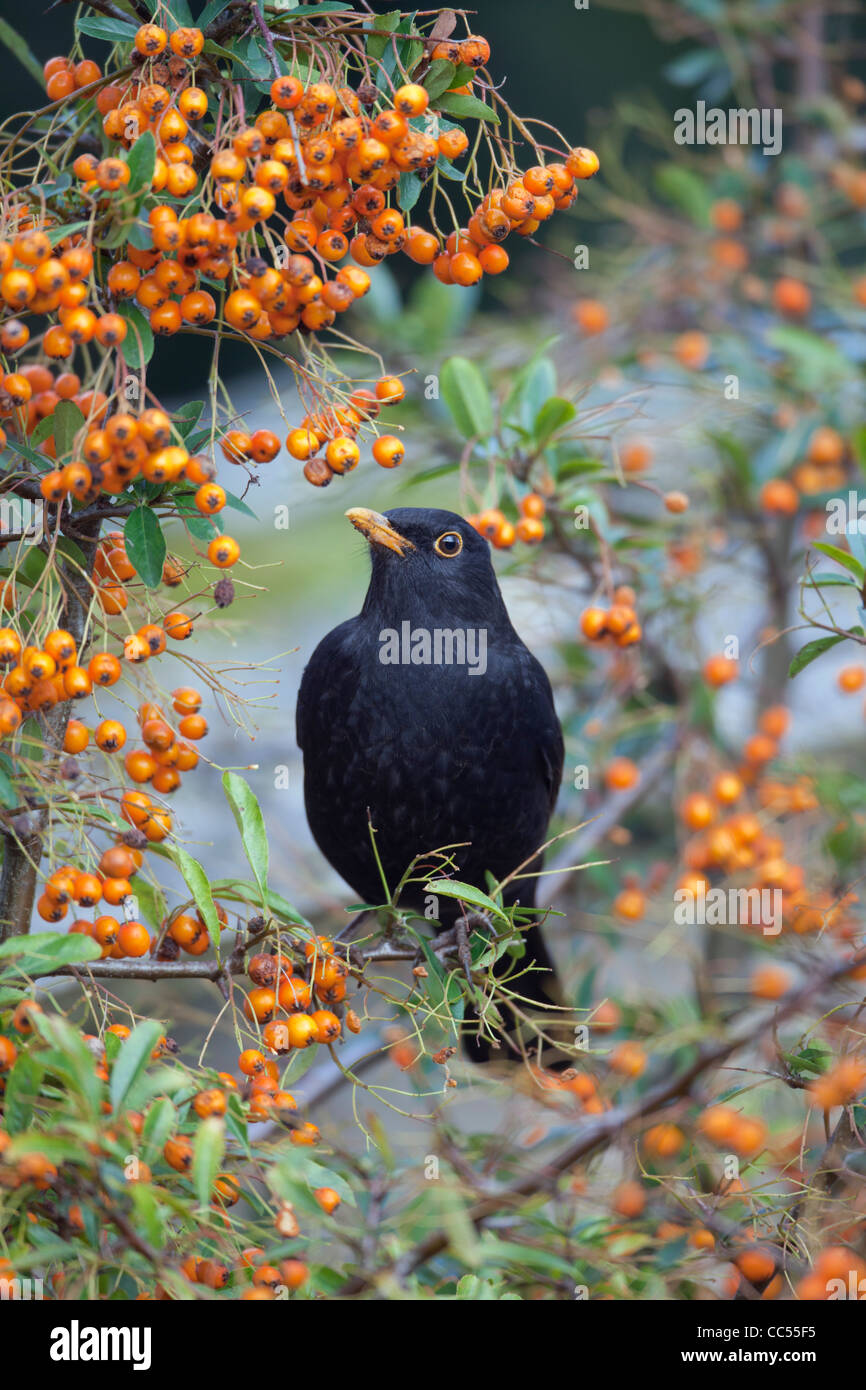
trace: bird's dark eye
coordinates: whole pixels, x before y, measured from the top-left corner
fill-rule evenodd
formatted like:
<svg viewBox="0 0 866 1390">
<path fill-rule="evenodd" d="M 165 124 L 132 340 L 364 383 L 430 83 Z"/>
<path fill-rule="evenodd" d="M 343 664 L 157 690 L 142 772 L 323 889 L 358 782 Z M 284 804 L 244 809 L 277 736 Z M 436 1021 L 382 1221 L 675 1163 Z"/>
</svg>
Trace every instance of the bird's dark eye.
<svg viewBox="0 0 866 1390">
<path fill-rule="evenodd" d="M 442 534 L 435 542 L 434 547 L 436 553 L 445 558 L 451 558 L 457 556 L 463 549 L 463 539 L 458 532 L 450 531 Z"/>
</svg>

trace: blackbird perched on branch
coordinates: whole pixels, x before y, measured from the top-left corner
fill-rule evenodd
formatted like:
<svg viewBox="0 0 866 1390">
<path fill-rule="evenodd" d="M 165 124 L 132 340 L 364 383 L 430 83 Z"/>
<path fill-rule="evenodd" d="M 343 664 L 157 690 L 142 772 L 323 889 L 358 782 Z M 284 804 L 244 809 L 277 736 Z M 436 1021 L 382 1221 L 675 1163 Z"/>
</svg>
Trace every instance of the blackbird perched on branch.
<svg viewBox="0 0 866 1390">
<path fill-rule="evenodd" d="M 297 737 L 304 756 L 305 805 L 310 828 L 322 853 L 365 903 L 381 903 L 387 897 L 371 842 L 372 825 L 388 891 L 392 893 L 415 857 L 453 845 L 453 871 L 428 856 L 401 894 L 400 904 L 430 916 L 425 877 L 453 876 L 485 891 L 487 870 L 499 881 L 531 858 L 544 842 L 562 776 L 563 742 L 547 675 L 513 629 L 494 572 L 488 543 L 461 517 L 445 510 L 401 508 L 383 514 L 355 507 L 346 516 L 370 543 L 372 576 L 360 615 L 340 624 L 320 642 L 304 672 L 297 705 Z M 505 892 L 505 903 L 534 904 L 536 878 L 513 881 Z M 529 958 L 546 970 L 553 969 L 537 927 L 525 933 Z M 538 972 L 527 972 L 517 987 L 521 994 L 550 1002 Z M 440 895 L 436 917 L 445 929 L 462 916 L 458 901 Z M 540 856 L 523 873 L 541 868 Z"/>
</svg>

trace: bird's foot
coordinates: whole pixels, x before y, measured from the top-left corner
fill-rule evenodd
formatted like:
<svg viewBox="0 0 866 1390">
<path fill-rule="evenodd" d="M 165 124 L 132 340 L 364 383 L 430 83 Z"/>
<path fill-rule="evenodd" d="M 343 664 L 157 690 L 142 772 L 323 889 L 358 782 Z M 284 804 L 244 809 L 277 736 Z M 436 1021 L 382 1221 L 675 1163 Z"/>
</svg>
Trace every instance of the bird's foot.
<svg viewBox="0 0 866 1390">
<path fill-rule="evenodd" d="M 480 912 L 471 912 L 457 919 L 453 927 L 437 936 L 433 943 L 433 950 L 439 959 L 456 951 L 459 960 L 468 984 L 472 987 L 472 962 L 470 944 L 470 932 L 476 928 L 483 928 L 489 933 L 491 925 L 486 915 Z"/>
</svg>

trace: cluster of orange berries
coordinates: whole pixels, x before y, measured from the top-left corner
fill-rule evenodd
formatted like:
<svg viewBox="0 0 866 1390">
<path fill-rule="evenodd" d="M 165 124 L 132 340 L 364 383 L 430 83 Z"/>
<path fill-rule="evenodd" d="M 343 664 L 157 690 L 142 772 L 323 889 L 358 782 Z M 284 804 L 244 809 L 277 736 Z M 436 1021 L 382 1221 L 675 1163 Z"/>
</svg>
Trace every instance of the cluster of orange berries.
<svg viewBox="0 0 866 1390">
<path fill-rule="evenodd" d="M 179 739 L 159 706 L 147 701 L 139 709 L 139 723 L 144 749 L 129 749 L 125 756 L 125 769 L 131 780 L 140 785 L 148 781 L 161 796 L 176 790 L 181 784 L 181 773 L 196 768 L 200 756 L 185 740 L 197 741 L 205 737 L 208 731 L 207 719 L 200 713 L 201 696 L 190 687 L 180 687 L 173 694 L 173 708 L 181 717 L 178 723 Z M 141 830 L 150 841 L 161 841 L 171 828 L 171 816 L 156 806 L 144 791 L 126 790 L 121 798 L 121 813 L 131 825 Z M 126 743 L 126 732 L 119 723 L 115 752 Z"/>
<path fill-rule="evenodd" d="M 841 898 L 806 889 L 804 868 L 787 860 L 783 838 L 766 825 L 762 811 L 776 817 L 808 813 L 817 809 L 819 802 L 807 777 L 788 784 L 765 776 L 763 767 L 777 754 L 779 742 L 789 725 L 789 712 L 779 705 L 763 711 L 757 732 L 745 741 L 743 764 L 738 768 L 717 773 L 708 792 L 692 792 L 679 805 L 679 818 L 691 834 L 681 853 L 686 870 L 677 887 L 696 892 L 710 888 L 709 874 L 748 875 L 751 887 L 782 890 L 783 926 L 799 935 L 830 928 L 845 938 L 854 929 L 850 919 L 851 895 Z M 766 986 L 756 983 L 755 992 L 762 997 L 772 997 L 769 978 Z M 748 809 L 743 803 L 750 786 L 754 795 L 754 809 Z M 757 919 L 748 925 L 762 926 Z"/>
<path fill-rule="evenodd" d="M 120 410 L 107 417 L 107 401 L 103 399 L 90 401 L 90 422 L 81 444 L 81 458 L 44 474 L 40 481 L 41 495 L 50 504 L 62 505 L 69 496 L 85 504 L 95 500 L 102 491 L 117 495 L 139 476 L 151 483 L 165 485 L 181 482 L 190 484 L 195 488 L 194 505 L 203 516 L 217 515 L 226 505 L 226 492 L 215 482 L 213 466 L 202 456 L 191 456 L 181 443 L 172 443 L 172 425 L 166 413 L 156 408 L 146 409 L 138 417 Z M 208 550 L 208 556 L 212 563 L 223 569 L 235 563 L 241 552 L 231 537 L 215 537 Z M 125 577 L 132 578 L 135 572 L 127 560 L 122 568 L 129 571 Z M 113 549 L 122 550 L 122 539 Z M 53 454 L 53 439 L 48 453 Z"/>
<path fill-rule="evenodd" d="M 58 314 L 58 323 L 47 328 L 41 341 L 42 352 L 51 359 L 70 358 L 77 347 L 93 343 L 108 348 L 117 347 L 126 338 L 127 324 L 120 315 L 86 307 L 91 290 L 88 284 L 94 265 L 93 253 L 79 233 L 63 237 L 54 245 L 48 231 L 34 225 L 28 214 L 20 213 L 19 230 L 12 240 L 0 240 L 0 301 L 13 314 Z M 7 352 L 20 352 L 30 341 L 30 328 L 19 318 L 6 318 L 0 327 L 0 343 Z M 29 403 L 32 388 L 22 373 L 14 372 L 5 375 L 2 385 L 6 398 L 21 408 Z"/>
<path fill-rule="evenodd" d="M 598 643 L 610 641 L 612 645 L 621 648 L 628 647 L 640 641 L 642 629 L 635 610 L 636 594 L 630 586 L 619 586 L 613 593 L 611 605 L 606 609 L 596 605 L 588 606 L 580 616 L 580 630 L 589 642 Z"/>
<path fill-rule="evenodd" d="M 451 162 L 466 152 L 470 143 L 463 129 L 453 126 L 434 135 L 411 124 L 428 111 L 430 95 L 422 85 L 409 82 L 394 91 L 392 104 L 367 116 L 356 91 L 319 81 L 306 86 L 295 76 L 276 77 L 270 91 L 273 106 L 210 154 L 209 173 L 220 218 L 203 212 L 181 221 L 164 205 L 151 211 L 154 253 L 132 252 L 115 279 L 115 290 L 136 294 L 158 332 L 177 332 L 183 321 L 208 323 L 217 310 L 211 295 L 195 289 L 198 269 L 217 279 L 229 278 L 238 237 L 274 216 L 280 195 L 294 215 L 284 237 L 291 256 L 280 271 L 254 260 L 245 264 L 224 309 L 228 323 L 256 337 L 284 336 L 302 325 L 314 332 L 326 327 L 370 286 L 365 271 L 401 249 L 418 264 L 429 265 L 444 283 L 475 284 L 485 272 L 497 275 L 509 265 L 500 243 L 513 228 L 526 236 L 576 196 L 575 180 L 592 176 L 598 168 L 597 156 L 581 147 L 568 152 L 564 162 L 531 168 L 504 188 L 493 190 L 473 213 L 466 232 L 454 232 L 445 244 L 421 227 L 408 227 L 400 210 L 387 206 L 386 196 L 408 172 L 428 177 L 441 157 Z M 175 98 L 171 87 L 140 75 L 123 87 L 104 88 L 97 97 L 106 136 L 128 147 L 147 129 L 153 131 L 159 151 L 151 190 L 185 198 L 199 185 L 189 127 L 208 112 L 208 96 L 201 88 L 185 86 Z M 124 163 L 81 155 L 74 168 L 86 192 L 103 191 L 123 174 L 102 166 Z M 461 64 L 488 51 L 485 40 L 472 37 L 461 44 L 439 43 L 433 54 Z M 189 277 L 166 286 L 155 268 L 161 255 L 176 256 Z M 165 290 L 197 298 L 188 308 L 168 300 Z M 328 276 L 327 270 L 348 255 L 356 263 Z M 129 271 L 146 269 L 143 281 Z M 161 48 L 146 55 L 159 60 Z"/>
<path fill-rule="evenodd" d="M 131 881 L 142 865 L 143 857 L 141 850 L 119 843 L 104 851 L 96 873 L 89 873 L 69 865 L 62 866 L 50 875 L 37 902 L 37 911 L 42 919 L 51 923 L 61 923 L 72 904 L 90 909 L 102 900 L 114 907 L 122 905 L 134 892 Z M 97 941 L 102 949 L 102 956 L 111 958 L 138 957 L 145 954 L 150 944 L 149 933 L 140 921 L 130 920 L 122 922 L 112 915 L 100 915 L 92 922 L 85 918 L 76 918 L 69 927 L 70 933 L 85 935 Z"/>
<path fill-rule="evenodd" d="M 812 435 L 807 450 L 806 459 L 795 467 L 790 478 L 771 478 L 764 483 L 760 492 L 760 503 L 765 513 L 794 516 L 801 505 L 801 497 L 819 494 L 844 485 L 847 478 L 846 468 L 848 449 L 845 439 L 837 430 L 829 426 L 819 426 Z"/>
<path fill-rule="evenodd" d="M 331 1043 L 341 1035 L 342 1023 L 331 1007 L 341 1005 L 346 997 L 348 964 L 336 955 L 333 943 L 320 937 L 305 943 L 305 956 L 309 966 L 309 981 L 295 975 L 293 962 L 284 955 L 258 954 L 250 960 L 247 971 L 253 984 L 244 1005 L 247 1018 L 261 1026 L 262 1044 L 269 1052 L 280 1055 L 318 1043 Z M 359 1031 L 360 1023 L 353 1011 L 348 1011 L 347 1024 L 351 1031 Z M 321 1007 L 308 1013 L 314 994 Z"/>
<path fill-rule="evenodd" d="M 43 71 L 51 100 L 94 96 L 104 135 L 122 148 L 117 156 L 78 155 L 73 164 L 80 199 L 110 210 L 110 194 L 122 198 L 130 180 L 130 162 L 124 157 L 148 131 L 157 144 L 150 194 L 185 200 L 202 185 L 203 206 L 184 217 L 167 201 L 148 208 L 149 246 L 126 244 L 108 270 L 104 288 L 112 304 L 134 300 L 159 335 L 205 327 L 218 318 L 248 337 L 263 339 L 326 329 L 370 287 L 369 268 L 400 250 L 446 283 L 473 284 L 485 273 L 498 274 L 509 264 L 502 242 L 512 230 L 526 236 L 576 197 L 576 181 L 591 177 L 599 167 L 595 153 L 580 146 L 565 153 L 562 161 L 533 167 L 483 198 L 467 223 L 444 240 L 407 220 L 388 200 L 405 174 L 429 177 L 439 160 L 456 161 L 470 147 L 466 132 L 435 115 L 425 86 L 407 81 L 376 111 L 382 96 L 318 81 L 306 85 L 294 76 L 277 77 L 270 86 L 271 105 L 245 126 L 231 120 L 227 139 L 211 141 L 201 125 L 212 104 L 206 91 L 191 84 L 191 68 L 205 46 L 203 33 L 191 27 L 168 32 L 157 24 L 144 24 L 135 34 L 132 77 L 105 83 L 96 64 L 53 58 Z M 61 240 L 55 254 L 48 231 L 28 223 L 0 254 L 0 295 L 13 312 L 58 313 L 60 322 L 47 328 L 40 343 L 46 358 L 67 358 L 90 341 L 119 348 L 131 328 L 122 313 L 97 313 L 85 305 L 95 260 L 81 237 Z M 171 481 L 180 474 L 169 435 L 151 446 L 145 434 L 115 440 L 110 421 L 82 457 L 53 472 L 45 483 L 52 501 L 120 491 L 139 473 L 149 481 Z M 358 463 L 357 430 L 371 416 L 368 407 L 352 402 L 327 408 L 291 432 L 286 445 L 319 487 Z M 427 56 L 473 70 L 485 65 L 490 49 L 484 37 L 472 35 L 461 41 L 440 40 Z M 229 432 L 232 461 L 274 458 L 279 444 L 238 430 Z M 15 372 L 7 374 L 4 401 L 10 412 L 29 407 L 28 384 Z M 384 468 L 402 461 L 404 447 L 394 435 L 376 438 L 372 454 Z M 255 232 L 279 221 L 279 239 L 270 265 L 259 252 Z M 25 347 L 31 330 L 20 320 L 0 327 L 10 351 Z M 540 540 L 540 516 L 525 514 L 515 529 L 523 540 Z M 207 514 L 220 508 L 219 493 L 212 487 L 195 500 Z M 234 544 L 214 547 L 221 564 L 233 563 Z M 225 282 L 225 301 L 219 311 L 213 283 Z M 504 517 L 495 532 L 505 545 L 511 524 Z M 47 397 L 40 405 L 39 418 L 49 413 Z"/>
<path fill-rule="evenodd" d="M 728 1151 L 732 1151 L 742 1157 L 752 1157 L 765 1147 L 767 1139 L 767 1126 L 757 1117 L 741 1114 L 728 1105 L 719 1104 L 708 1107 L 700 1116 L 699 1129 L 711 1143 Z"/>
<path fill-rule="evenodd" d="M 179 716 L 178 729 L 180 740 L 164 715 L 161 708 L 152 702 L 143 703 L 139 711 L 139 725 L 145 748 L 127 750 L 124 763 L 127 774 L 137 784 L 151 783 L 158 794 L 163 795 L 173 792 L 181 785 L 181 773 L 193 770 L 198 765 L 199 755 L 185 740 L 199 741 L 208 733 L 207 719 L 200 713 L 202 701 L 200 693 L 192 687 L 178 687 L 172 692 L 173 710 Z"/>
<path fill-rule="evenodd" d="M 355 390 L 344 405 L 326 406 L 304 417 L 300 426 L 289 431 L 285 446 L 292 457 L 304 463 L 304 476 L 315 486 L 328 486 L 335 474 L 343 475 L 355 468 L 360 459 L 360 449 L 356 439 L 360 430 L 379 416 L 382 407 L 399 403 L 405 397 L 405 385 L 398 376 L 383 376 L 372 390 L 362 387 Z M 405 446 L 397 436 L 390 434 L 379 434 L 372 444 L 372 456 L 379 466 L 390 469 L 400 466 L 405 454 Z"/>
<path fill-rule="evenodd" d="M 176 914 L 165 926 L 164 932 L 153 941 L 152 948 L 157 958 L 161 960 L 176 959 L 180 951 L 195 957 L 206 953 L 210 945 L 210 936 L 205 922 L 197 909 L 194 914 L 183 912 Z M 214 904 L 221 926 L 227 925 L 228 918 L 225 909 L 219 904 Z"/>
<path fill-rule="evenodd" d="M 20 726 L 24 714 L 50 708 L 59 703 L 87 698 L 95 687 L 109 688 L 120 679 L 122 668 L 118 657 L 106 652 L 95 654 L 86 667 L 78 664 L 77 646 L 72 634 L 63 629 L 54 629 L 47 635 L 42 646 L 25 645 L 13 627 L 2 627 L 0 631 L 0 664 L 9 667 L 3 681 L 3 695 L 0 699 L 0 738 L 10 737 Z M 185 614 L 170 614 L 162 626 L 146 625 L 124 641 L 124 656 L 129 661 L 140 662 L 165 650 L 166 634 L 180 639 L 189 635 L 191 623 Z M 187 700 L 198 699 L 198 706 L 181 711 L 178 702 L 181 692 L 175 692 L 175 708 L 184 714 L 181 724 L 184 737 L 201 738 L 208 727 L 199 713 L 200 697 L 193 691 L 186 691 Z M 103 720 L 95 731 L 94 742 L 105 752 L 116 752 L 125 742 L 125 730 L 114 720 Z M 71 720 L 67 729 L 64 751 L 75 756 L 88 746 L 90 733 L 79 720 Z"/>
<path fill-rule="evenodd" d="M 511 522 L 499 508 L 488 508 L 478 514 L 471 514 L 465 519 L 497 549 L 509 549 L 518 541 L 530 544 L 537 544 L 544 538 L 545 530 L 543 519 L 546 512 L 546 502 L 539 493 L 531 492 L 522 497 L 518 503 L 519 517 L 516 523 Z"/>
<path fill-rule="evenodd" d="M 453 232 L 447 238 L 443 250 L 429 232 L 409 252 L 413 260 L 431 264 L 434 274 L 442 283 L 470 286 L 479 282 L 484 274 L 500 274 L 508 267 L 509 256 L 501 244 L 513 230 L 519 236 L 532 236 L 555 211 L 569 208 L 577 196 L 576 181 L 593 177 L 599 167 L 598 157 L 591 149 L 577 147 L 568 152 L 565 161 L 533 166 L 503 187 L 495 188 L 483 198 L 470 217 L 466 229 Z"/>
</svg>

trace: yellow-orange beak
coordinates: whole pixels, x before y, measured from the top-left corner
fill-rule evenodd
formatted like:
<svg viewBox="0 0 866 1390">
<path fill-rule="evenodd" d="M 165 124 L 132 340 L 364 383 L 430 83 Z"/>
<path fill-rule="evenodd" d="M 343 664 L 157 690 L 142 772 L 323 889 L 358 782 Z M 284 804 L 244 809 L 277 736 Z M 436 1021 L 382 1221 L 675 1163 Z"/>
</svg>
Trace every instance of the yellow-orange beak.
<svg viewBox="0 0 866 1390">
<path fill-rule="evenodd" d="M 415 548 L 412 542 L 398 532 L 384 515 L 366 508 L 351 508 L 345 514 L 355 528 L 367 539 L 370 544 L 387 548 L 402 556 L 407 551 Z"/>
</svg>

